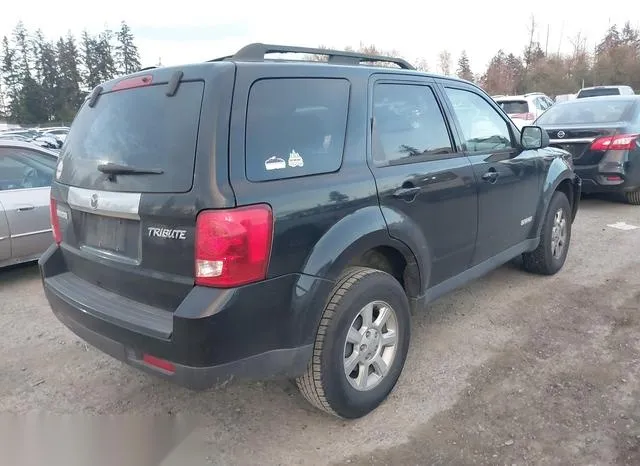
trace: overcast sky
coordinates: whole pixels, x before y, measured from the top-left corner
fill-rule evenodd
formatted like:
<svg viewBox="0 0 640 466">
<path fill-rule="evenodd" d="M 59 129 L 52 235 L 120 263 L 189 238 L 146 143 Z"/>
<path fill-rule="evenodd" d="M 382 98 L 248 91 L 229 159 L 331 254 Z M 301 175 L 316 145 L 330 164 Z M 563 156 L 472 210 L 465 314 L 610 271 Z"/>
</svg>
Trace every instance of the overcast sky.
<svg viewBox="0 0 640 466">
<path fill-rule="evenodd" d="M 439 2 L 437 7 L 428 5 L 436 2 L 327 0 L 321 2 L 280 0 L 264 1 L 186 0 L 158 2 L 127 0 L 111 0 L 107 2 L 32 0 L 27 3 L 7 0 L 0 8 L 0 35 L 9 35 L 18 20 L 22 20 L 30 30 L 41 28 L 50 39 L 70 31 L 79 36 L 83 28 L 96 33 L 106 26 L 115 29 L 123 18 L 132 27 L 144 66 L 156 64 L 160 57 L 164 65 L 169 65 L 200 61 L 232 53 L 245 44 L 258 41 L 294 45 L 316 46 L 320 44 L 340 48 L 361 43 L 374 44 L 380 49 L 396 49 L 408 60 L 426 59 L 432 71 L 436 71 L 438 51 L 447 48 L 456 62 L 462 49 L 467 50 L 474 72 L 481 72 L 498 49 L 520 54 L 528 39 L 528 25 L 532 14 L 536 15 L 539 39 L 544 48 L 549 26 L 549 51 L 570 50 L 570 39 L 581 33 L 592 45 L 603 35 L 610 23 L 622 24 L 629 18 L 636 27 L 640 22 L 640 2 L 629 0 L 608 0 L 596 8 L 586 8 L 584 0 L 512 0 Z"/>
</svg>

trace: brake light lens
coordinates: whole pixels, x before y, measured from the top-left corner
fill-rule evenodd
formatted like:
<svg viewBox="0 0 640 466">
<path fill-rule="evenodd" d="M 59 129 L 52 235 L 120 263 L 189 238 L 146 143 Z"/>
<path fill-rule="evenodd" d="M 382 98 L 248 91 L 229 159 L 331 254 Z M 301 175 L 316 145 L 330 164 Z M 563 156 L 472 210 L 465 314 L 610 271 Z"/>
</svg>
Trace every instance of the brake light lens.
<svg viewBox="0 0 640 466">
<path fill-rule="evenodd" d="M 273 230 L 273 217 L 271 207 L 265 204 L 225 210 L 210 210 L 201 212 L 198 216 L 196 226 L 195 265 L 195 281 L 197 285 L 225 288 L 243 285 L 265 279 L 271 251 Z"/>
<path fill-rule="evenodd" d="M 596 151 L 619 150 L 631 150 L 636 149 L 637 141 L 640 136 L 639 134 L 622 134 L 620 135 L 608 136 L 599 138 L 593 141 L 591 145 L 591 150 Z"/>
<path fill-rule="evenodd" d="M 140 87 L 148 86 L 152 84 L 153 79 L 152 75 L 144 75 L 130 78 L 126 78 L 120 81 L 113 86 L 112 91 L 122 90 Z"/>
<path fill-rule="evenodd" d="M 529 112 L 530 113 L 526 113 L 512 114 L 511 117 L 513 119 L 532 120 L 536 119 L 534 114 Z"/>
<path fill-rule="evenodd" d="M 57 204 L 56 200 L 51 197 L 50 200 L 50 221 L 52 229 L 52 232 L 55 243 L 59 245 L 62 241 L 62 235 L 60 227 L 59 220 L 57 212 Z"/>
</svg>

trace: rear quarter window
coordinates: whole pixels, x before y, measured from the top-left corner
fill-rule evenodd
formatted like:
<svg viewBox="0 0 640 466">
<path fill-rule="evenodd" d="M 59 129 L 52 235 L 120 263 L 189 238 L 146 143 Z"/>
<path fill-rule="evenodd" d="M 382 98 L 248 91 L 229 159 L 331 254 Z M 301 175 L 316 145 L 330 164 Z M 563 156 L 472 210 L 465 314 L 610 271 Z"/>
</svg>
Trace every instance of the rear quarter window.
<svg viewBox="0 0 640 466">
<path fill-rule="evenodd" d="M 245 159 L 247 179 L 251 181 L 264 181 L 334 172 L 341 167 L 347 120 L 350 85 L 349 81 L 344 79 L 316 78 L 271 78 L 257 81 L 252 85 L 249 96 L 245 137 Z"/>
</svg>

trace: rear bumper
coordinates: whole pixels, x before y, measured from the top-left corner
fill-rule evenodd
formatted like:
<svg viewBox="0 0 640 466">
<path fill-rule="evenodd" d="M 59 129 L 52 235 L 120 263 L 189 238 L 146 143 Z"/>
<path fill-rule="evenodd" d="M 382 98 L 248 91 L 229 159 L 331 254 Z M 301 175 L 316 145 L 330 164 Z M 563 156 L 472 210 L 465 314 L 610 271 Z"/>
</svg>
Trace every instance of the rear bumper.
<svg viewBox="0 0 640 466">
<path fill-rule="evenodd" d="M 59 248 L 53 245 L 39 260 L 45 295 L 56 317 L 73 332 L 88 343 L 115 358 L 139 369 L 192 389 L 204 389 L 238 379 L 292 378 L 304 373 L 312 353 L 313 332 L 302 330 L 313 328 L 316 317 L 308 301 L 302 300 L 307 312 L 301 314 L 291 300 L 300 298 L 299 284 L 301 276 L 291 275 L 231 290 L 221 290 L 195 287 L 174 313 L 141 305 L 136 308 L 131 301 L 97 287 L 68 272 Z M 142 359 L 145 354 L 168 361 L 176 368 L 169 371 L 148 364 Z M 313 291 L 322 280 L 304 276 L 306 290 Z"/>
<path fill-rule="evenodd" d="M 640 173 L 638 169 L 630 170 L 626 167 L 617 166 L 608 168 L 598 164 L 593 165 L 575 165 L 574 170 L 578 176 L 582 179 L 582 192 L 587 193 L 626 192 L 640 190 Z M 620 177 L 620 180 L 610 180 L 606 178 L 611 176 L 616 177 Z"/>
</svg>

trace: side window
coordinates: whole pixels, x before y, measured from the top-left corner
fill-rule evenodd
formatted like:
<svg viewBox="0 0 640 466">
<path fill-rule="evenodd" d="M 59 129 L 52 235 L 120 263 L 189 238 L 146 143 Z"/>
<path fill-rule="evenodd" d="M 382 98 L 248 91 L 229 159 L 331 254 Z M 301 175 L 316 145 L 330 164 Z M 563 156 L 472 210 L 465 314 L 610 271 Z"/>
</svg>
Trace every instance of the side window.
<svg viewBox="0 0 640 466">
<path fill-rule="evenodd" d="M 373 114 L 374 122 L 372 142 L 372 151 L 374 162 L 378 165 L 387 165 L 398 163 L 410 162 L 413 157 L 417 161 L 423 161 L 425 157 L 443 155 L 454 153 L 445 121 L 432 89 L 426 86 L 403 84 L 377 84 L 374 90 L 373 101 Z"/>
<path fill-rule="evenodd" d="M 24 189 L 44 187 L 50 186 L 53 178 L 53 169 L 44 165 L 37 160 L 38 156 L 25 149 L 17 149 L 8 148 L 4 149 L 0 149 L 0 191 L 9 190 Z"/>
<path fill-rule="evenodd" d="M 349 81 L 344 79 L 304 78 L 279 79 L 271 78 L 257 81 L 251 87 L 248 103 L 245 139 L 245 163 L 247 179 L 251 181 L 263 181 L 333 172 L 341 167 L 345 138 L 350 87 Z"/>
<path fill-rule="evenodd" d="M 538 97 L 539 98 L 536 98 L 534 102 L 537 109 L 541 111 L 544 111 L 547 107 L 546 103 L 544 102 L 542 98 Z"/>
<path fill-rule="evenodd" d="M 478 152 L 508 150 L 514 147 L 511 138 L 511 134 L 507 123 L 491 105 L 479 95 L 470 91 L 453 88 L 446 88 L 446 92 L 452 105 L 462 130 L 468 152 Z"/>
</svg>

